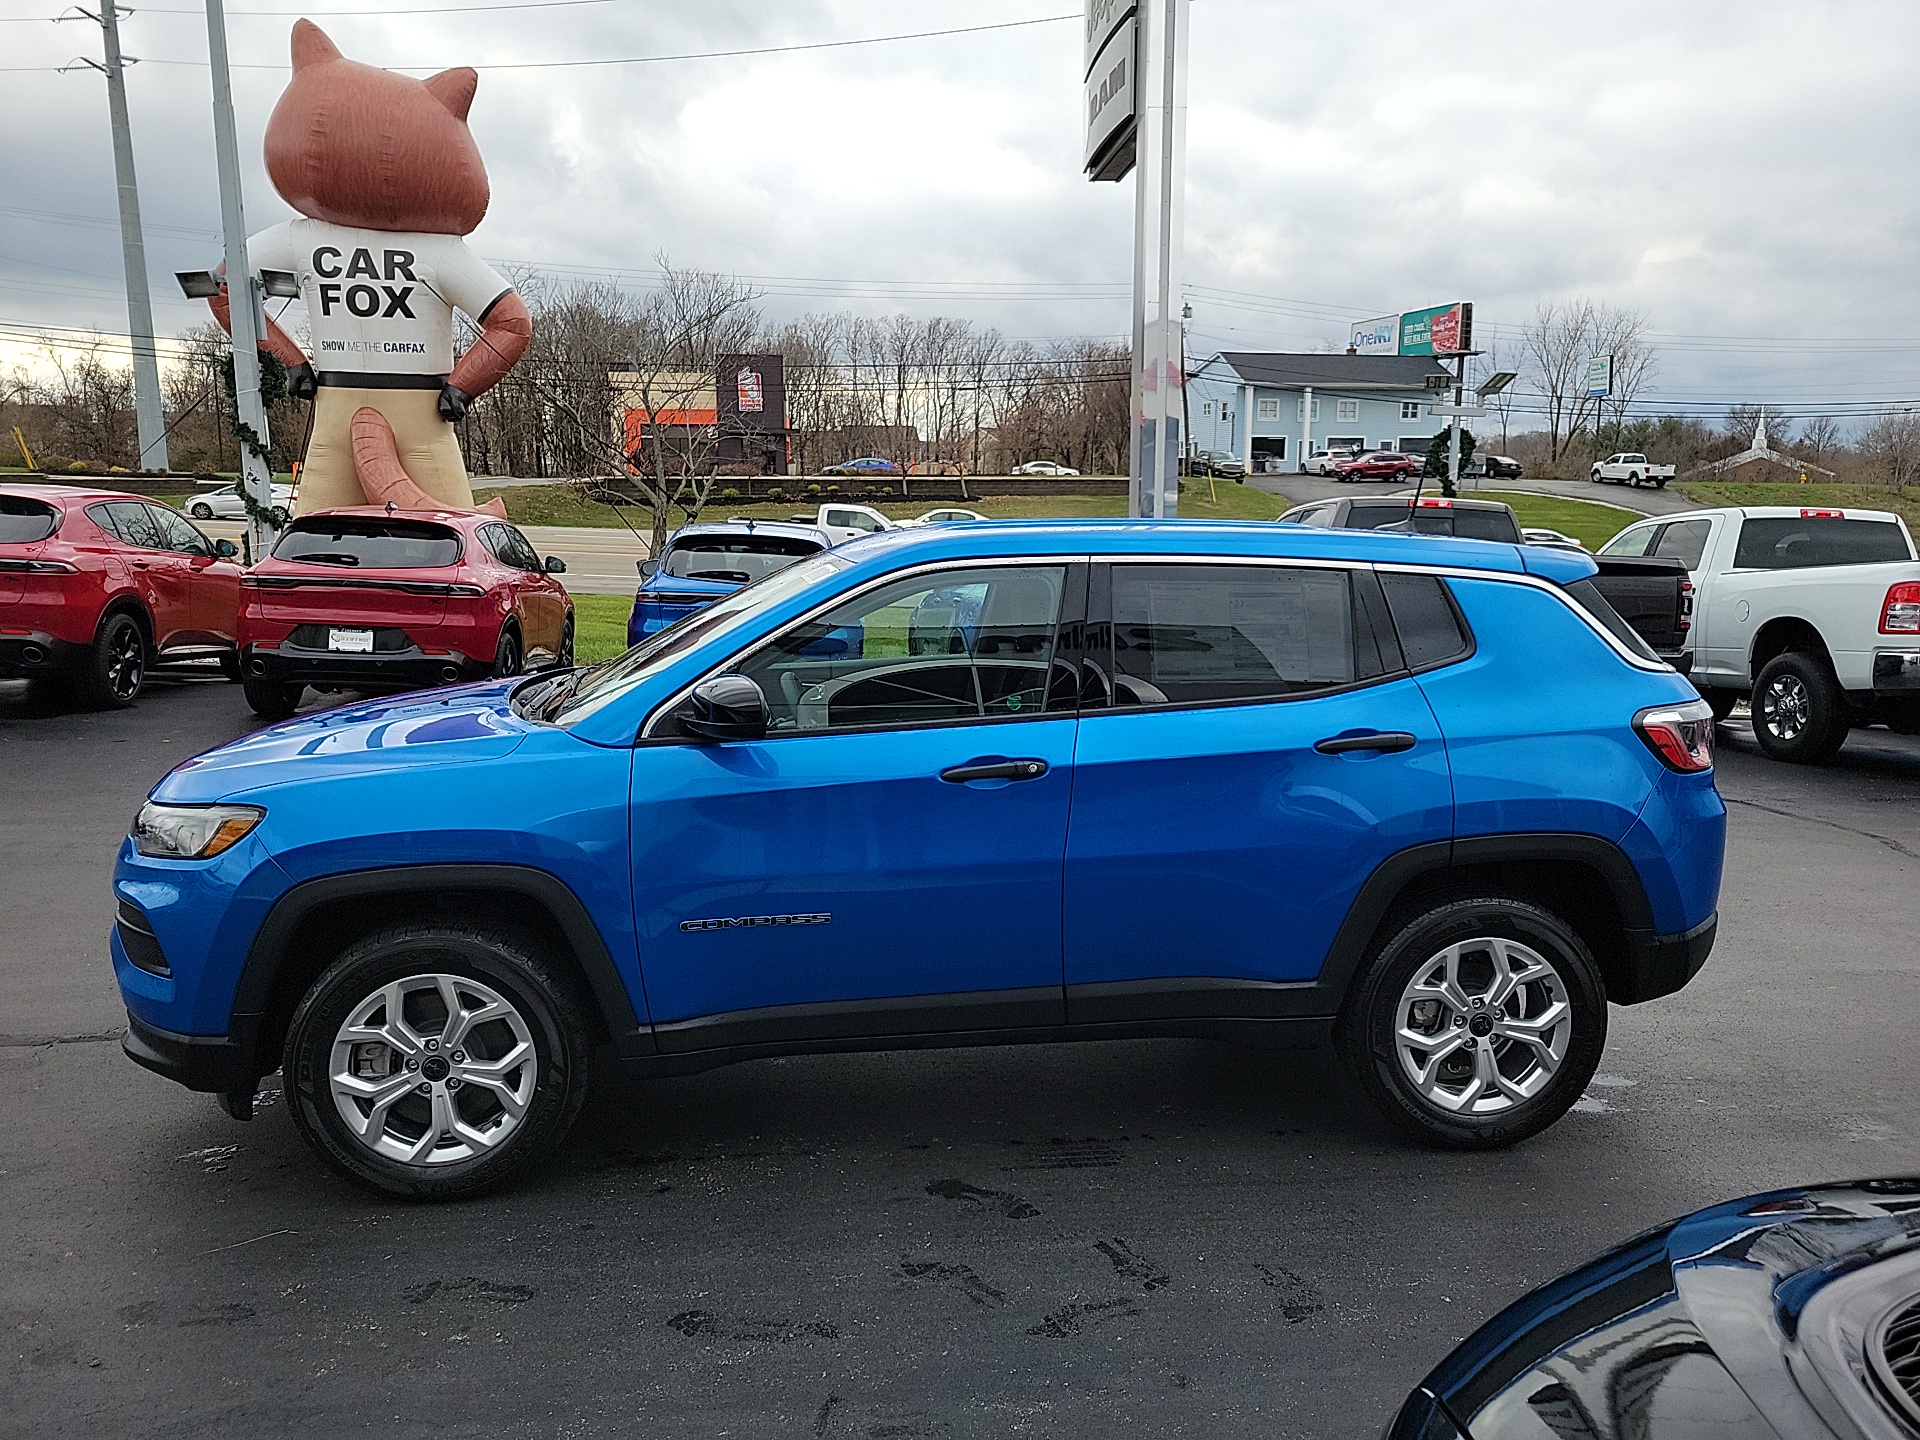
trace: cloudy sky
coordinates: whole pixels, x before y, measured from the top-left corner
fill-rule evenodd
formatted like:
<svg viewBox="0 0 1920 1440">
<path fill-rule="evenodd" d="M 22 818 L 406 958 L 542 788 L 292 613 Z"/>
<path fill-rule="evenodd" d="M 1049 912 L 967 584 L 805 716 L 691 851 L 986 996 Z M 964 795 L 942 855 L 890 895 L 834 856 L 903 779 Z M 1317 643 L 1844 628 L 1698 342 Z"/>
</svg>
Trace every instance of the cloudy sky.
<svg viewBox="0 0 1920 1440">
<path fill-rule="evenodd" d="M 1511 340 L 1538 303 L 1581 295 L 1646 312 L 1661 356 L 1654 408 L 1713 416 L 1739 400 L 1842 416 L 1920 399 L 1920 223 L 1910 182 L 1920 90 L 1911 81 L 1920 10 L 1908 0 L 1619 0 L 1602 7 L 1533 0 L 1193 0 L 1186 278 L 1196 352 L 1344 345 L 1348 321 L 1463 298 L 1477 302 L 1481 339 Z M 1074 0 L 791 0 L 778 6 L 743 0 L 407 0 L 280 9 L 288 0 L 233 0 L 230 27 L 250 229 L 288 216 L 259 165 L 260 134 L 285 78 L 291 18 L 315 18 L 351 57 L 417 74 L 462 63 L 482 71 L 471 122 L 493 178 L 493 206 L 474 243 L 489 259 L 644 286 L 655 256 L 751 278 L 772 317 L 829 308 L 954 314 L 1031 340 L 1126 330 L 1133 181 L 1095 186 L 1079 176 L 1080 29 Z M 100 47 L 90 22 L 50 23 L 56 0 L 0 0 L 0 59 L 8 105 L 0 145 L 0 361 L 28 359 L 30 335 L 125 329 L 104 85 L 96 73 L 55 69 Z M 169 278 L 219 259 L 204 18 L 192 0 L 161 0 L 123 21 L 131 111 L 160 330 L 173 334 L 203 317 Z M 545 67 L 536 64 L 812 44 L 1015 21 L 1040 23 L 933 38 L 728 58 Z"/>
</svg>

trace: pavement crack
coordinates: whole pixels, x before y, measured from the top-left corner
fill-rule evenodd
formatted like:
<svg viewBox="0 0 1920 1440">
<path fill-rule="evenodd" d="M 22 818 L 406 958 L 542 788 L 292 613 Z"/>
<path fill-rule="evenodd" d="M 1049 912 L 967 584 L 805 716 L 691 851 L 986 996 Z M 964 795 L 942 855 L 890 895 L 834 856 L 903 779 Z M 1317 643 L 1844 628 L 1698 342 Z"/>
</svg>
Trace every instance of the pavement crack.
<svg viewBox="0 0 1920 1440">
<path fill-rule="evenodd" d="M 1769 805 L 1756 801 L 1722 795 L 1724 803 L 1754 808 L 1780 817 L 1822 825 L 1878 842 L 1911 859 L 1920 859 L 1920 854 L 1910 848 L 1904 843 L 1890 837 L 1838 822 Z"/>
<path fill-rule="evenodd" d="M 125 1033 L 125 1027 L 115 1027 L 104 1031 L 68 1034 L 34 1035 L 0 1035 L 0 1048 L 35 1048 L 66 1044 L 110 1042 L 119 1040 Z"/>
</svg>

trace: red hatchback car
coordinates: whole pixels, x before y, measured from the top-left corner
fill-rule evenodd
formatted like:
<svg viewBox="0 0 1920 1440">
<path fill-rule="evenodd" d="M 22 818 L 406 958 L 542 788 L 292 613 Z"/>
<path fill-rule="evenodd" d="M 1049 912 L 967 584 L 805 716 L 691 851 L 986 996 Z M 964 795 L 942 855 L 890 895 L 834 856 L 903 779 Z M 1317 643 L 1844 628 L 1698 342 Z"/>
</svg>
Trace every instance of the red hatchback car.
<svg viewBox="0 0 1920 1440">
<path fill-rule="evenodd" d="M 492 516 L 458 512 L 389 510 L 367 507 L 317 512 L 294 519 L 265 558 L 243 578 L 239 634 L 246 697 L 255 713 L 276 720 L 293 714 L 304 688 L 389 693 L 573 663 L 575 615 L 567 592 L 552 576 L 565 570 L 562 560 L 539 557 L 519 529 Z"/>
<path fill-rule="evenodd" d="M 230 678 L 239 678 L 236 624 L 242 572 L 230 541 L 212 542 L 176 511 L 137 495 L 53 485 L 0 485 L 0 678 L 58 679 L 72 685 L 80 702 L 99 709 L 132 705 L 152 667 L 181 661 L 217 659 Z"/>
<path fill-rule="evenodd" d="M 1367 452 L 1335 466 L 1333 472 L 1336 479 L 1343 481 L 1398 478 L 1414 473 L 1419 467 L 1419 462 L 1409 455 L 1388 451 Z"/>
</svg>

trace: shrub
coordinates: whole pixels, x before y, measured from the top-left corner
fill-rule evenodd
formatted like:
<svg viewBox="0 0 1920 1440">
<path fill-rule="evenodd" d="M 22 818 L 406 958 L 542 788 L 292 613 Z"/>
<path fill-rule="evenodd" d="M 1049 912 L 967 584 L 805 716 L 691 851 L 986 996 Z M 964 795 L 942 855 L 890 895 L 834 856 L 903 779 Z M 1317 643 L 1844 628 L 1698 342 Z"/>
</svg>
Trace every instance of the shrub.
<svg viewBox="0 0 1920 1440">
<path fill-rule="evenodd" d="M 724 500 L 734 500 L 739 498 L 741 493 L 737 488 L 729 487 L 720 491 L 720 498 Z"/>
<path fill-rule="evenodd" d="M 825 493 L 832 495 L 840 495 L 840 487 L 837 485 L 828 485 L 825 489 Z"/>
<path fill-rule="evenodd" d="M 822 488 L 817 482 L 806 487 L 806 493 L 817 495 L 822 492 Z"/>
</svg>

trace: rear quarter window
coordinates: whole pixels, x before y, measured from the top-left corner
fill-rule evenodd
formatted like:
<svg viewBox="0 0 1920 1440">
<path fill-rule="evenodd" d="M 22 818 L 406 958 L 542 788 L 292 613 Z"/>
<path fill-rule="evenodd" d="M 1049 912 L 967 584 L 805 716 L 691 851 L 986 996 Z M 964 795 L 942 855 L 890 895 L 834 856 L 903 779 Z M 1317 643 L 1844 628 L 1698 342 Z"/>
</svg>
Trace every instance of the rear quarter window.
<svg viewBox="0 0 1920 1440">
<path fill-rule="evenodd" d="M 1436 576 L 1382 573 L 1378 576 L 1388 601 L 1407 666 L 1414 670 L 1429 669 L 1467 656 L 1473 649 L 1472 639 L 1443 581 Z"/>
<path fill-rule="evenodd" d="M 461 536 L 453 529 L 426 521 L 311 517 L 293 522 L 272 551 L 274 559 L 349 568 L 384 569 L 439 568 L 457 563 L 462 553 Z"/>
<path fill-rule="evenodd" d="M 1738 541 L 1734 566 L 1743 569 L 1786 569 L 1909 560 L 1914 557 L 1898 525 L 1892 522 L 1828 517 L 1769 517 L 1744 519 Z"/>
<path fill-rule="evenodd" d="M 46 539 L 58 528 L 60 512 L 53 506 L 41 501 L 21 496 L 0 495 L 0 544 L 27 544 Z"/>
</svg>

